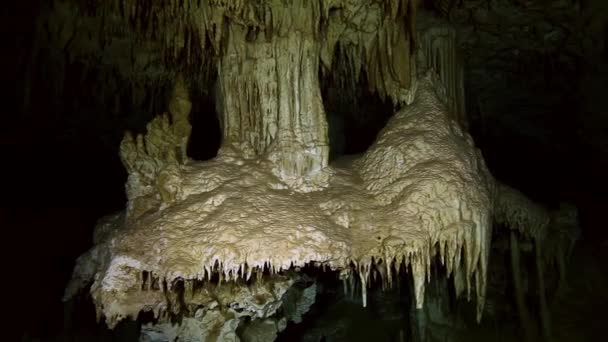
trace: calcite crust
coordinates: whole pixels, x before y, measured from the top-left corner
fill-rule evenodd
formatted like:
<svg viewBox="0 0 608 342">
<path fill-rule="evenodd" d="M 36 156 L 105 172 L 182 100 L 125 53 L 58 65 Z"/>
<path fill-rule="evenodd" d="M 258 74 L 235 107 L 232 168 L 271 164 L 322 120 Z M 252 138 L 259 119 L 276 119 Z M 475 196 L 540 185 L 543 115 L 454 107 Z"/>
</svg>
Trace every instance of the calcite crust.
<svg viewBox="0 0 608 342">
<path fill-rule="evenodd" d="M 411 265 L 416 288 L 416 302 L 419 307 L 423 305 L 425 279 L 430 276 L 430 259 L 437 255 L 462 282 L 461 289 L 469 288 L 470 281 L 475 281 L 475 292 L 482 306 L 494 194 L 494 183 L 470 138 L 450 116 L 435 92 L 438 82 L 429 76 L 421 80 L 415 102 L 396 113 L 368 151 L 354 162 L 344 163 L 339 167 L 329 166 L 320 170 L 328 180 L 327 186 L 311 191 L 296 191 L 273 173 L 273 161 L 259 158 L 244 158 L 238 150 L 226 145 L 213 161 L 179 163 L 179 188 L 172 201 L 130 220 L 124 215 L 117 215 L 100 226 L 99 242 L 89 253 L 80 258 L 67 296 L 72 295 L 88 281 L 92 281 L 91 292 L 100 312 L 113 324 L 122 318 L 162 304 L 140 290 L 146 286 L 145 274 L 166 284 L 163 291 L 171 292 L 172 285 L 179 281 L 190 282 L 209 279 L 215 274 L 228 281 L 247 279 L 265 269 L 273 274 L 309 264 L 344 270 L 348 273 L 358 274 L 363 284 L 368 283 L 371 270 L 378 270 L 388 285 L 393 273 Z"/>
</svg>

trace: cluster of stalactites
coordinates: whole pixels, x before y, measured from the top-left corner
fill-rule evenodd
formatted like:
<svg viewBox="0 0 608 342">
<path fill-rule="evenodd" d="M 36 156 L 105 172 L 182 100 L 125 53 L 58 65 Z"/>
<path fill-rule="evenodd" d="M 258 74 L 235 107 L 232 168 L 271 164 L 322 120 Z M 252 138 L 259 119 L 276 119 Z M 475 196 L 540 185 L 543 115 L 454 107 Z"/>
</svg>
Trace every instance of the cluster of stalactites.
<svg viewBox="0 0 608 342">
<path fill-rule="evenodd" d="M 290 21 L 283 21 L 281 10 L 291 7 L 280 1 L 210 0 L 212 1 L 186 0 L 152 1 L 142 0 L 118 0 L 104 1 L 88 1 L 84 9 L 89 16 L 101 16 L 108 19 L 109 26 L 103 28 L 104 33 L 111 36 L 116 33 L 125 34 L 127 29 L 138 36 L 142 42 L 147 41 L 161 42 L 163 50 L 170 56 L 176 57 L 183 52 L 189 61 L 198 56 L 194 53 L 200 52 L 220 54 L 222 50 L 222 41 L 228 33 L 224 30 L 228 21 L 244 26 L 252 32 L 263 32 L 269 39 L 273 33 L 283 33 L 289 29 Z M 304 1 L 302 5 L 317 8 L 318 15 L 313 25 L 319 26 L 321 22 L 321 14 L 329 12 L 327 1 Z M 207 41 L 211 45 L 212 51 L 203 51 Z M 293 8 L 301 2 L 292 2 Z"/>
<path fill-rule="evenodd" d="M 116 296 L 112 290 L 101 291 L 93 290 L 92 294 L 96 301 L 96 312 L 98 322 L 104 316 L 107 325 L 112 328 L 125 318 L 136 319 L 141 310 L 151 312 L 158 323 L 169 322 L 172 317 L 183 314 L 192 315 L 202 306 L 212 310 L 218 306 L 223 310 L 234 305 L 244 305 L 236 298 L 245 295 L 247 291 L 256 296 L 256 303 L 248 309 L 260 312 L 250 312 L 250 314 L 262 316 L 265 314 L 272 315 L 267 306 L 268 302 L 276 302 L 280 297 L 275 297 L 276 293 L 282 294 L 295 280 L 298 276 L 293 269 L 280 271 L 267 263 L 262 267 L 249 267 L 244 263 L 237 272 L 223 267 L 222 263 L 216 262 L 213 267 L 205 267 L 198 276 L 189 278 L 167 274 L 163 275 L 152 271 L 132 269 L 122 276 L 134 277 L 127 287 L 120 290 L 120 295 Z M 277 289 L 276 284 L 280 284 L 281 290 Z M 276 310 L 277 304 L 271 306 Z M 261 305 L 260 301 L 267 303 Z"/>
<path fill-rule="evenodd" d="M 362 71 L 366 74 L 368 90 L 377 94 L 382 100 L 389 99 L 396 105 L 409 104 L 413 101 L 416 87 L 416 68 L 414 55 L 417 43 L 416 27 L 417 3 L 413 0 L 391 0 L 383 3 L 373 2 L 363 6 L 359 4 L 344 4 L 339 15 L 330 16 L 324 32 L 326 37 L 321 48 L 322 76 L 330 80 L 332 86 L 349 92 L 358 82 Z"/>
<path fill-rule="evenodd" d="M 143 51 L 149 54 L 157 54 L 165 64 L 179 63 L 183 65 L 194 65 L 199 66 L 201 71 L 207 71 L 211 59 L 205 52 L 205 47 L 207 43 L 206 32 L 197 20 L 197 14 L 200 10 L 200 1 L 157 1 L 135 0 L 112 0 L 108 1 L 95 0 L 89 1 L 77 8 L 78 14 L 90 17 L 100 18 L 99 25 L 95 34 L 99 34 L 98 38 L 102 49 L 107 44 L 111 44 L 115 40 L 127 39 L 136 43 L 131 54 L 133 59 L 139 59 L 138 55 Z M 71 0 L 62 0 L 67 3 Z M 75 49 L 79 47 L 69 47 Z"/>
<path fill-rule="evenodd" d="M 466 290 L 466 299 L 471 301 L 472 289 L 476 295 L 477 307 L 477 319 L 480 320 L 485 302 L 485 279 L 487 270 L 482 249 L 490 247 L 478 248 L 473 240 L 472 235 L 464 229 L 456 236 L 441 238 L 433 245 L 429 244 L 424 248 L 413 250 L 405 254 L 391 255 L 387 254 L 383 257 L 372 257 L 357 261 L 351 260 L 341 272 L 339 277 L 343 280 L 345 292 L 353 292 L 353 282 L 358 278 L 360 282 L 363 307 L 367 306 L 367 290 L 373 282 L 381 281 L 383 290 L 392 288 L 397 278 L 407 273 L 412 275 L 416 308 L 420 309 L 424 306 L 426 285 L 431 279 L 431 267 L 436 258 L 446 270 L 445 277 L 452 277 L 454 281 L 456 297 L 461 297 Z"/>
<path fill-rule="evenodd" d="M 177 279 L 192 279 L 220 285 L 225 282 L 243 283 L 252 280 L 263 283 L 265 277 L 269 278 L 291 270 L 298 270 L 302 267 L 311 266 L 320 268 L 324 271 L 330 270 L 334 271 L 339 270 L 340 277 L 344 282 L 344 288 L 352 292 L 354 282 L 359 281 L 363 306 L 367 306 L 367 289 L 380 279 L 383 290 L 392 288 L 397 278 L 409 273 L 413 280 L 416 308 L 423 308 L 426 284 L 431 281 L 431 270 L 434 260 L 438 260 L 446 270 L 445 276 L 453 278 L 457 297 L 461 297 L 466 290 L 466 300 L 471 300 L 473 292 L 476 297 L 479 321 L 483 311 L 487 265 L 487 251 L 490 246 L 480 246 L 474 239 L 474 230 L 464 226 L 455 235 L 450 232 L 439 236 L 434 243 L 430 241 L 419 248 L 408 248 L 409 252 L 386 252 L 358 259 L 349 259 L 334 263 L 320 262 L 310 262 L 302 264 L 272 260 L 267 260 L 255 263 L 245 263 L 239 264 L 225 263 L 218 259 L 211 264 L 204 266 L 198 274 L 174 274 L 168 273 L 163 277 L 164 281 L 154 280 L 146 282 L 143 278 L 137 281 L 149 284 L 167 284 L 166 290 L 170 290 Z M 146 272 L 152 280 L 159 275 Z"/>
<path fill-rule="evenodd" d="M 339 277 L 343 281 L 345 293 L 354 293 L 356 287 L 360 286 L 362 305 L 367 307 L 367 291 L 372 285 L 380 282 L 383 290 L 391 289 L 399 278 L 409 273 L 413 280 L 416 308 L 421 309 L 424 304 L 425 287 L 431 278 L 431 264 L 436 257 L 447 270 L 447 277 L 453 277 L 456 288 L 456 294 L 459 298 L 465 291 L 469 301 L 474 290 L 478 301 L 483 303 L 484 292 L 482 279 L 486 276 L 481 274 L 482 270 L 478 268 L 480 255 L 467 239 L 466 234 L 462 234 L 457 241 L 441 240 L 432 247 L 393 256 L 389 255 L 365 258 L 358 261 L 353 259 L 345 260 L 343 265 L 315 262 L 306 263 L 301 267 L 316 267 L 325 271 L 339 271 Z M 253 284 L 264 285 L 278 275 L 283 275 L 287 272 L 300 271 L 300 267 L 293 264 L 283 265 L 279 262 L 266 261 L 260 264 L 250 264 L 229 265 L 217 260 L 213 264 L 203 267 L 200 273 L 186 276 L 174 274 L 163 275 L 150 271 L 137 272 L 134 284 L 142 291 L 160 291 L 164 293 L 164 297 L 169 298 L 181 291 L 184 298 L 191 298 L 202 286 L 213 285 L 216 290 L 226 283 L 231 283 L 235 286 L 249 286 Z M 155 314 L 156 319 L 163 316 L 162 308 L 157 306 Z M 472 279 L 475 285 L 472 289 Z"/>
<path fill-rule="evenodd" d="M 102 40 L 110 40 L 114 37 L 134 34 L 143 46 L 149 43 L 159 46 L 164 61 L 168 63 L 177 62 L 188 65 L 200 64 L 201 68 L 212 68 L 213 57 L 225 54 L 225 41 L 230 34 L 231 26 L 238 25 L 247 31 L 246 39 L 253 40 L 259 35 L 268 41 L 277 37 L 285 37 L 292 33 L 300 18 L 309 17 L 298 13 L 310 10 L 314 13 L 304 25 L 321 44 L 321 59 L 326 71 L 331 71 L 333 52 L 336 45 L 355 45 L 345 63 L 355 63 L 354 69 L 365 71 L 369 82 L 369 88 L 383 98 L 388 97 L 396 103 L 411 103 L 415 86 L 415 65 L 412 57 L 416 43 L 415 23 L 417 0 L 388 0 L 381 2 L 371 0 L 349 1 L 327 1 L 321 0 L 300 2 L 227 0 L 201 1 L 195 0 L 173 0 L 158 2 L 142 0 L 124 0 L 100 1 L 88 1 L 85 11 L 91 16 L 103 17 L 101 30 Z"/>
<path fill-rule="evenodd" d="M 139 133 L 135 138 L 130 132 L 126 132 L 120 146 L 120 154 L 121 160 L 129 175 L 127 183 L 127 196 L 129 201 L 127 211 L 127 219 L 134 219 L 143 213 L 164 203 L 173 203 L 179 195 L 180 187 L 180 166 L 187 162 L 188 158 L 186 152 L 191 130 L 189 115 L 192 106 L 183 77 L 181 75 L 176 78 L 173 92 L 169 105 L 169 114 L 165 113 L 152 120 L 147 126 L 147 131 L 145 135 Z"/>
</svg>

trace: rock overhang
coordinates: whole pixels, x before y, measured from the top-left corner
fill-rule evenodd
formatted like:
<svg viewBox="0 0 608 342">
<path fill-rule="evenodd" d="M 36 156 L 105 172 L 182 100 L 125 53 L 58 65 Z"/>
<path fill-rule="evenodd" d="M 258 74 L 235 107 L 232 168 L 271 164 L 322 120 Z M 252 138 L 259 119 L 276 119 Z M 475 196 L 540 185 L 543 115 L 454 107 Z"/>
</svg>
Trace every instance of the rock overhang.
<svg viewBox="0 0 608 342">
<path fill-rule="evenodd" d="M 370 273 L 376 271 L 383 275 L 383 282 L 391 283 L 393 274 L 408 270 L 414 278 L 417 306 L 421 307 L 424 300 L 424 284 L 429 279 L 431 260 L 438 256 L 458 282 L 458 292 L 473 290 L 482 306 L 493 208 L 494 184 L 478 151 L 445 109 L 434 90 L 438 83 L 430 76 L 421 80 L 417 100 L 395 114 L 372 147 L 348 168 L 325 167 L 326 184 L 312 189 L 292 188 L 273 172 L 273 161 L 257 157 L 244 159 L 231 146 L 221 150 L 216 159 L 206 162 L 189 161 L 178 166 L 178 180 L 168 182 L 175 191 L 171 201 L 129 219 L 128 215 L 118 215 L 101 226 L 105 232 L 90 254 L 80 258 L 67 297 L 80 287 L 92 281 L 91 292 L 101 313 L 114 322 L 155 306 L 147 302 L 149 295 L 141 295 L 145 274 L 156 277 L 165 285 L 157 290 L 170 292 L 175 281 L 191 282 L 215 279 L 219 281 L 246 282 L 251 276 L 278 275 L 309 264 L 343 270 L 352 275 L 358 274 L 364 284 L 369 281 Z"/>
</svg>

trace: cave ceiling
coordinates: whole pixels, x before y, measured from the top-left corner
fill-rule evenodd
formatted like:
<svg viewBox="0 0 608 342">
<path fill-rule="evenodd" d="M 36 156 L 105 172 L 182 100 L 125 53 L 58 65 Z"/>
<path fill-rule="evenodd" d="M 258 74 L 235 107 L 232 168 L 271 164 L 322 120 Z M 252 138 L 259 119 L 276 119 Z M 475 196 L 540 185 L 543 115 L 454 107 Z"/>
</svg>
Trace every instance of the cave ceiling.
<svg viewBox="0 0 608 342">
<path fill-rule="evenodd" d="M 285 34 L 290 22 L 282 21 L 271 9 L 281 2 L 265 1 L 83 1 L 64 0 L 49 2 L 47 10 L 38 11 L 44 20 L 38 20 L 36 28 L 38 39 L 35 49 L 48 55 L 60 66 L 76 61 L 101 73 L 100 79 L 119 78 L 133 83 L 133 88 L 153 88 L 170 82 L 178 71 L 185 71 L 189 79 L 205 92 L 211 92 L 217 70 L 215 60 L 226 47 L 227 22 L 236 22 L 247 28 L 247 39 L 264 36 Z M 458 29 L 458 46 L 464 52 L 468 107 L 500 116 L 509 110 L 504 109 L 513 98 L 520 99 L 535 89 L 536 96 L 544 86 L 566 95 L 583 67 L 596 61 L 603 45 L 602 35 L 606 21 L 603 17 L 607 4 L 602 1 L 537 0 L 533 1 L 498 0 L 426 0 L 416 6 L 432 11 L 437 16 L 446 18 Z M 322 71 L 360 73 L 363 59 L 373 54 L 373 32 L 385 31 L 386 17 L 402 18 L 403 26 L 396 34 L 410 34 L 416 21 L 407 21 L 407 12 L 415 10 L 414 1 L 375 1 L 371 0 L 343 1 L 314 1 L 316 33 L 323 44 L 321 53 Z M 350 53 L 352 67 L 331 69 L 334 49 L 350 49 L 354 46 L 358 53 Z M 392 96 L 390 86 L 372 86 L 382 96 Z M 526 75 L 529 84 L 521 84 L 522 75 Z M 508 90 L 514 94 L 509 97 L 502 95 Z M 409 82 L 405 74 L 399 81 Z M 335 83 L 340 83 L 340 77 L 333 77 Z M 147 90 L 138 90 L 140 98 Z M 550 107 L 551 99 L 546 99 L 545 104 Z M 411 47 L 416 44 L 413 36 Z"/>
<path fill-rule="evenodd" d="M 159 2 L 137 1 L 53 1 L 49 6 L 45 20 L 40 20 L 37 29 L 47 38 L 42 45 L 63 64 L 76 60 L 92 68 L 98 68 L 110 75 L 115 73 L 132 82 L 153 84 L 160 81 L 172 79 L 177 71 L 185 71 L 192 81 L 200 82 L 208 92 L 217 71 L 214 61 L 226 52 L 229 23 L 235 23 L 243 27 L 248 41 L 263 37 L 270 40 L 272 36 L 284 36 L 299 23 L 291 16 L 298 11 L 280 11 L 285 6 L 282 1 L 166 1 Z M 355 44 L 369 56 L 374 54 L 376 33 L 380 31 L 390 35 L 393 42 L 400 35 L 409 35 L 413 29 L 407 21 L 408 11 L 414 11 L 413 2 L 399 0 L 383 2 L 365 0 L 361 1 L 314 1 L 301 3 L 302 10 L 309 8 L 314 12 L 310 18 L 310 22 L 300 24 L 310 26 L 318 40 L 323 42 L 321 57 L 323 68 L 330 69 L 335 48 L 338 43 Z M 399 82 L 409 82 L 408 75 L 402 75 Z M 378 91 L 385 92 L 390 90 L 377 87 Z M 359 65 L 363 56 L 358 52 Z"/>
</svg>

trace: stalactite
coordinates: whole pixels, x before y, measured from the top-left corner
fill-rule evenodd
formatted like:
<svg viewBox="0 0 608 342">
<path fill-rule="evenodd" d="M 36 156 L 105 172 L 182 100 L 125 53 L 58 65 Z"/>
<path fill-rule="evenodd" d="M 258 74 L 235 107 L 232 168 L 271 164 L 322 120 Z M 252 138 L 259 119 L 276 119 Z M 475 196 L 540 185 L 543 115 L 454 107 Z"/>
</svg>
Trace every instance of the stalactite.
<svg viewBox="0 0 608 342">
<path fill-rule="evenodd" d="M 414 288 L 414 293 L 416 309 L 423 309 L 425 290 L 425 274 L 423 266 L 419 260 L 418 260 L 411 263 Z"/>
<path fill-rule="evenodd" d="M 558 210 L 550 212 L 542 206 L 533 202 L 520 192 L 503 184 L 498 184 L 495 220 L 501 225 L 511 230 L 511 250 L 512 256 L 519 253 L 517 246 L 517 238 L 514 231 L 518 231 L 520 235 L 532 240 L 535 245 L 535 260 L 537 273 L 540 316 L 543 337 L 547 340 L 552 340 L 552 333 L 550 314 L 547 304 L 545 286 L 545 266 L 557 263 L 560 279 L 559 287 L 563 285 L 567 252 L 573 245 L 578 237 L 579 231 L 576 208 L 564 205 Z M 527 313 L 520 313 L 522 320 L 529 319 Z M 520 272 L 514 268 L 513 272 Z"/>
<path fill-rule="evenodd" d="M 363 269 L 362 269 L 358 272 L 360 278 L 361 286 L 362 302 L 363 308 L 367 307 L 367 282 L 366 275 Z"/>
<path fill-rule="evenodd" d="M 526 341 L 534 341 L 533 335 L 534 336 L 531 317 L 527 308 L 521 275 L 522 275 L 520 265 L 520 252 L 518 239 L 515 232 L 511 231 L 510 236 L 511 270 L 513 280 L 517 309 L 523 331 L 524 337 Z"/>
<path fill-rule="evenodd" d="M 552 334 L 550 314 L 546 298 L 545 280 L 544 267 L 544 261 L 542 255 L 542 245 L 538 243 L 535 247 L 535 255 L 537 275 L 539 300 L 540 313 L 542 330 L 543 336 L 545 341 L 552 341 Z M 513 232 L 510 234 L 514 234 Z"/>
</svg>

